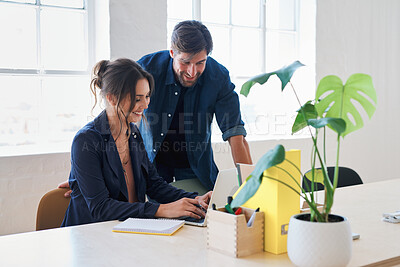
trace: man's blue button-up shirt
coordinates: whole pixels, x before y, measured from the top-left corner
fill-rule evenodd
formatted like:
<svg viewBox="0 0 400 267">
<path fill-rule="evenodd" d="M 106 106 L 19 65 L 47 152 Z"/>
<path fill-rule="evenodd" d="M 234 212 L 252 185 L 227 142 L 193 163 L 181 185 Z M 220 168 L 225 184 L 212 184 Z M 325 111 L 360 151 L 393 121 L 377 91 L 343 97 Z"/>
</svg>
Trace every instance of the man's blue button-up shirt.
<svg viewBox="0 0 400 267">
<path fill-rule="evenodd" d="M 238 96 L 234 90 L 235 86 L 230 80 L 229 73 L 227 69 L 212 58 L 208 56 L 205 69 L 198 81 L 193 87 L 188 88 L 184 96 L 184 126 L 188 160 L 193 171 L 207 189 L 212 190 L 218 173 L 218 169 L 214 161 L 211 145 L 211 125 L 214 115 L 221 131 L 224 142 L 232 136 L 240 135 L 247 136 L 241 116 Z M 149 157 L 152 161 L 160 149 L 165 136 L 169 129 L 175 111 L 181 88 L 175 78 L 172 64 L 173 60 L 170 56 L 168 51 L 161 51 L 143 57 L 137 62 L 146 70 L 153 75 L 155 82 L 155 89 L 148 108 L 145 112 L 150 131 L 146 130 L 145 123 L 141 123 L 140 127 Z"/>
</svg>

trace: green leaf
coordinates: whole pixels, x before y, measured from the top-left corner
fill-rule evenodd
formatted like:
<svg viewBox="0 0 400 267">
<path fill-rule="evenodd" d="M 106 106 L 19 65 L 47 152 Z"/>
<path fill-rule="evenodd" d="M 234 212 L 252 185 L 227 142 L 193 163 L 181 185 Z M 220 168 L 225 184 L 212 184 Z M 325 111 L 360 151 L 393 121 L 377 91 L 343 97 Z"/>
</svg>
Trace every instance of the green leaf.
<svg viewBox="0 0 400 267">
<path fill-rule="evenodd" d="M 305 65 L 298 61 L 295 61 L 295 62 L 276 71 L 261 74 L 254 77 L 249 80 L 243 84 L 241 90 L 241 94 L 247 97 L 249 93 L 252 86 L 256 83 L 263 84 L 267 82 L 271 75 L 277 75 L 279 79 L 280 79 L 282 84 L 282 88 L 281 90 L 283 91 L 287 84 L 290 80 L 294 72 L 300 67 L 304 66 Z"/>
<path fill-rule="evenodd" d="M 246 180 L 246 184 L 244 185 L 236 196 L 231 203 L 231 207 L 233 208 L 241 206 L 243 204 L 255 194 L 259 187 L 262 181 L 262 177 L 264 170 L 268 169 L 273 166 L 274 166 L 283 162 L 285 158 L 285 151 L 283 145 L 278 145 L 273 149 L 269 150 L 266 154 L 263 155 L 257 163 L 253 171 Z"/>
<path fill-rule="evenodd" d="M 309 119 L 308 122 L 309 125 L 317 129 L 320 128 L 327 126 L 328 126 L 333 130 L 340 135 L 341 134 L 346 130 L 346 123 L 343 119 L 339 118 L 335 118 L 325 117 L 326 118 L 314 119 Z"/>
<path fill-rule="evenodd" d="M 321 169 L 314 169 L 314 183 L 322 183 L 320 184 L 324 185 L 324 177 L 323 173 Z M 312 182 L 313 181 L 312 174 L 312 169 L 303 175 L 308 179 L 308 180 Z"/>
<path fill-rule="evenodd" d="M 242 188 L 233 200 L 232 200 L 231 205 L 232 209 L 240 206 L 247 202 L 257 191 L 261 183 L 260 179 L 255 178 L 257 177 L 252 177 L 252 179 L 249 179 Z"/>
<path fill-rule="evenodd" d="M 292 127 L 292 134 L 293 134 L 303 129 L 303 128 L 307 126 L 307 120 L 310 119 L 315 119 L 319 116 L 313 104 L 312 105 L 310 100 L 307 103 L 302 106 L 298 111 L 297 109 L 297 115 L 294 123 Z M 304 118 L 305 116 L 306 120 Z"/>
<path fill-rule="evenodd" d="M 322 79 L 319 84 L 316 93 L 316 108 L 320 117 L 327 117 L 342 118 L 346 123 L 346 129 L 342 134 L 343 137 L 354 131 L 363 127 L 363 121 L 359 111 L 353 104 L 352 101 L 357 101 L 362 107 L 368 115 L 370 119 L 376 110 L 377 98 L 376 93 L 370 76 L 365 74 L 352 74 L 344 85 L 339 77 L 332 75 L 327 76 Z M 354 124 L 350 119 L 349 114 L 353 117 Z"/>
</svg>

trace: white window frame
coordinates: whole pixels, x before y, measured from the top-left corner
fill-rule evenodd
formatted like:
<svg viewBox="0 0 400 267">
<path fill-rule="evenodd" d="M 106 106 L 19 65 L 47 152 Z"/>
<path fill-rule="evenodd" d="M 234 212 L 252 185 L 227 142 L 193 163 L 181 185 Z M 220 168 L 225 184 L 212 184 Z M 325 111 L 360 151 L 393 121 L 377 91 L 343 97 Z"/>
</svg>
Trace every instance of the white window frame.
<svg viewBox="0 0 400 267">
<path fill-rule="evenodd" d="M 64 7 L 56 6 L 45 5 L 41 4 L 40 0 L 36 0 L 35 4 L 29 3 L 24 3 L 14 2 L 11 0 L 8 1 L 0 0 L 0 3 L 6 3 L 14 5 L 31 6 L 36 6 L 36 11 L 37 47 L 37 51 L 38 69 L 16 69 L 0 68 L 0 74 L 32 75 L 36 76 L 41 75 L 41 76 L 52 75 L 66 75 L 70 76 L 83 75 L 88 75 L 90 72 L 90 67 L 94 61 L 93 36 L 93 31 L 92 29 L 94 24 L 90 22 L 93 20 L 93 14 L 92 10 L 93 8 L 90 3 L 90 0 L 83 0 L 83 8 Z M 41 60 L 41 45 L 40 11 L 41 7 L 48 7 L 56 9 L 68 10 L 72 10 L 79 11 L 85 15 L 85 34 L 88 38 L 87 53 L 88 51 L 88 68 L 84 71 L 58 70 L 45 69 L 42 67 Z"/>
<path fill-rule="evenodd" d="M 36 37 L 37 49 L 37 68 L 28 69 L 18 68 L 13 69 L 9 68 L 0 68 L 0 75 L 24 77 L 23 76 L 43 78 L 62 76 L 65 77 L 90 77 L 91 69 L 95 61 L 95 51 L 94 40 L 95 36 L 94 29 L 94 0 L 83 0 L 83 7 L 79 8 L 47 5 L 41 4 L 41 0 L 35 0 L 35 3 L 21 3 L 17 2 L 0 0 L 0 3 L 6 3 L 12 5 L 35 6 L 36 10 L 36 27 L 37 33 Z M 46 69 L 42 67 L 41 56 L 40 11 L 42 7 L 64 10 L 72 10 L 80 12 L 84 14 L 84 26 L 85 36 L 87 39 L 86 49 L 87 49 L 88 64 L 86 70 L 62 70 Z M 3 147 L 0 156 L 11 156 L 33 154 L 38 154 L 60 152 L 64 152 L 68 150 L 72 140 L 65 140 L 65 145 L 57 146 L 55 148 L 43 147 L 43 148 L 39 145 L 34 147 L 34 150 L 28 146 L 23 145 L 18 147 L 8 146 Z"/>
<path fill-rule="evenodd" d="M 260 32 L 260 46 L 261 68 L 261 72 L 266 72 L 268 67 L 266 61 L 266 50 L 267 44 L 266 33 L 269 32 L 287 33 L 295 35 L 296 46 L 298 49 L 299 36 L 298 32 L 299 28 L 299 0 L 295 0 L 295 10 L 294 29 L 292 30 L 273 29 L 267 28 L 266 21 L 266 0 L 260 0 L 259 27 L 249 26 L 240 26 L 232 24 L 232 14 L 230 10 L 229 15 L 229 24 L 220 24 L 207 22 L 208 25 L 221 26 L 225 26 L 229 28 L 230 32 L 230 39 L 232 36 L 232 28 L 249 28 L 258 29 Z M 202 21 L 201 16 L 201 0 L 192 0 L 192 19 L 195 20 Z M 232 78 L 245 79 L 251 78 L 251 76 L 242 76 L 234 74 L 231 74 Z M 168 17 L 168 21 L 176 23 L 180 22 L 181 20 Z M 232 6 L 231 1 L 230 1 L 230 6 Z M 229 42 L 230 45 L 233 42 Z M 229 50 L 232 52 L 232 49 Z M 295 52 L 298 54 L 298 51 Z"/>
<path fill-rule="evenodd" d="M 303 29 L 300 28 L 300 15 L 302 12 L 300 5 L 300 0 L 294 0 L 294 21 L 292 29 L 273 28 L 267 27 L 267 0 L 259 0 L 260 11 L 259 16 L 259 23 L 258 27 L 254 26 L 240 26 L 232 24 L 232 13 L 230 9 L 229 14 L 229 24 L 224 24 L 204 22 L 206 25 L 213 26 L 224 26 L 229 28 L 230 33 L 229 35 L 232 39 L 232 28 L 247 28 L 258 29 L 260 34 L 260 72 L 262 73 L 275 70 L 277 66 L 268 66 L 266 54 L 267 52 L 267 38 L 269 32 L 277 33 L 290 34 L 294 39 L 294 54 L 296 58 L 300 58 L 300 36 L 299 32 Z M 305 138 L 307 137 L 302 133 L 293 136 L 288 132 L 282 135 L 272 133 L 268 136 L 261 134 L 258 137 L 257 134 L 249 136 L 249 130 L 248 133 L 248 139 L 252 140 L 290 139 Z M 285 109 L 279 114 L 269 114 L 272 116 L 268 120 L 269 127 L 275 123 L 279 128 L 279 123 L 275 120 L 281 120 L 277 117 L 281 117 L 285 124 L 291 123 L 291 115 L 289 114 L 291 111 Z M 202 21 L 201 10 L 201 4 L 202 0 L 192 0 L 192 15 L 191 19 Z M 247 80 L 259 73 L 255 73 L 251 76 L 241 75 L 234 70 L 226 66 L 230 72 L 231 79 L 234 81 L 239 79 L 242 80 Z M 213 142 L 220 142 L 222 134 L 214 121 L 212 126 L 213 132 Z M 169 23 L 175 24 L 183 20 L 167 17 Z M 232 41 L 229 42 L 231 55 L 229 61 L 232 62 Z M 241 88 L 241 84 L 236 84 L 236 92 L 239 94 Z M 312 65 L 308 67 L 313 71 L 314 71 L 315 66 Z M 230 8 L 232 5 L 232 0 L 230 0 Z M 290 64 L 292 62 L 285 62 L 286 64 Z"/>
</svg>

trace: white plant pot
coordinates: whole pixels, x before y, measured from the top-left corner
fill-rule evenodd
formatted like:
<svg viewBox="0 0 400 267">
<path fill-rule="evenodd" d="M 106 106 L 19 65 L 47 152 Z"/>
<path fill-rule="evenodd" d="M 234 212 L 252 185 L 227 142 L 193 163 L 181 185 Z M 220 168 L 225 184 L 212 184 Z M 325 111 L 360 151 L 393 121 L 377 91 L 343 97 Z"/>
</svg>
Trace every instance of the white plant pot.
<svg viewBox="0 0 400 267">
<path fill-rule="evenodd" d="M 298 214 L 291 217 L 289 224 L 287 247 L 288 255 L 293 264 L 300 266 L 305 266 L 309 267 L 314 266 L 322 266 L 326 267 L 335 266 L 346 266 L 350 261 L 352 253 L 352 232 L 347 218 L 332 214 L 328 216 L 334 216 L 344 219 L 339 222 L 329 222 L 327 223 L 313 222 L 297 219 L 302 217 L 306 214 Z"/>
</svg>

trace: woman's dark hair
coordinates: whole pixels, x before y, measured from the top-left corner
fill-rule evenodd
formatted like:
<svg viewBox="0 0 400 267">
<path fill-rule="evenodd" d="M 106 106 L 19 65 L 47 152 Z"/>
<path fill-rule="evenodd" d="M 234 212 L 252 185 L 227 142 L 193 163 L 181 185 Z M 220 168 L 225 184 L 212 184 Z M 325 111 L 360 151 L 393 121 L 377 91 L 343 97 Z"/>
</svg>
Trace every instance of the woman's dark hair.
<svg viewBox="0 0 400 267">
<path fill-rule="evenodd" d="M 209 31 L 205 25 L 198 21 L 192 20 L 186 20 L 188 21 L 183 21 L 177 24 L 174 28 L 171 39 L 171 49 L 175 52 L 181 53 L 180 52 L 192 54 L 196 54 L 204 50 L 206 50 L 208 56 L 210 54 L 213 48 L 213 43 L 211 35 Z"/>
<path fill-rule="evenodd" d="M 125 58 L 120 58 L 113 61 L 105 60 L 100 61 L 94 66 L 90 85 L 91 91 L 96 99 L 92 110 L 94 109 L 97 103 L 97 96 L 96 89 L 100 90 L 100 93 L 104 99 L 106 95 L 110 94 L 117 98 L 117 111 L 120 110 L 120 102 L 129 95 L 131 100 L 129 110 L 133 110 L 136 103 L 136 86 L 138 81 L 142 79 L 147 79 L 150 90 L 149 94 L 151 95 L 154 89 L 154 80 L 151 74 L 146 71 L 138 64 L 132 60 Z M 122 117 L 121 119 L 118 111 L 117 113 L 122 126 Z M 125 122 L 129 127 L 126 114 L 125 114 Z"/>
</svg>

